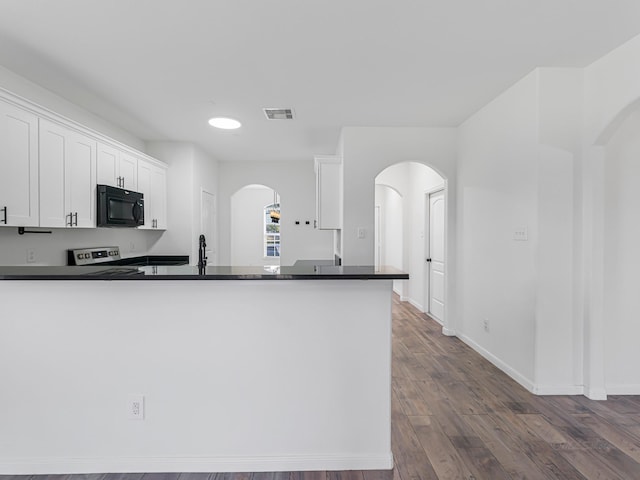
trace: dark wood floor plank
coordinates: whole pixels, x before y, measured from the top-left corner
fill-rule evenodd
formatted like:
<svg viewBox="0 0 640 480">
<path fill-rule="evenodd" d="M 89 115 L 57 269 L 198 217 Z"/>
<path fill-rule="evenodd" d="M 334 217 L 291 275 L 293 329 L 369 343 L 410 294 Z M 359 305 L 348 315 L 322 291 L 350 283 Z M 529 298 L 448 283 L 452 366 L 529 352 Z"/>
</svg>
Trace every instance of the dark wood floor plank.
<svg viewBox="0 0 640 480">
<path fill-rule="evenodd" d="M 243 472 L 241 473 L 220 473 L 216 474 L 215 479 L 216 480 L 251 480 L 252 473 Z"/>
<path fill-rule="evenodd" d="M 143 473 L 110 473 L 105 476 L 103 480 L 141 480 L 144 475 Z M 75 474 L 72 479 L 68 480 L 75 480 Z"/>
<path fill-rule="evenodd" d="M 627 432 L 604 420 L 599 416 L 593 415 L 584 415 L 580 417 L 582 421 L 601 437 L 635 460 L 636 462 L 640 462 L 640 437 Z"/>
<path fill-rule="evenodd" d="M 308 471 L 306 472 L 290 472 L 289 480 L 327 480 L 327 473 L 324 471 Z"/>
<path fill-rule="evenodd" d="M 399 476 L 394 477 L 394 470 L 371 470 L 369 471 L 364 471 L 363 474 L 364 480 L 400 480 Z"/>
<path fill-rule="evenodd" d="M 423 449 L 439 479 L 443 480 L 448 479 L 453 479 L 470 478 L 473 474 L 465 465 L 456 448 L 437 423 L 430 416 L 424 416 L 420 417 L 410 417 L 411 424 Z"/>
<path fill-rule="evenodd" d="M 517 418 L 521 421 L 533 432 L 538 435 L 539 439 L 553 445 L 565 445 L 570 443 L 570 440 L 566 434 L 561 429 L 554 426 L 541 414 L 518 414 Z"/>
<path fill-rule="evenodd" d="M 181 473 L 178 480 L 215 480 L 216 473 L 201 473 L 197 472 L 199 473 Z"/>
<path fill-rule="evenodd" d="M 431 411 L 419 391 L 415 384 L 411 379 L 405 378 L 395 378 L 393 381 L 393 387 L 398 399 L 401 408 L 404 414 L 408 416 L 413 416 L 430 415 Z"/>
<path fill-rule="evenodd" d="M 364 480 L 363 472 L 359 471 L 346 471 L 342 472 L 327 472 L 327 480 Z"/>
<path fill-rule="evenodd" d="M 145 473 L 142 478 L 142 480 L 178 480 L 180 473 Z"/>
<path fill-rule="evenodd" d="M 466 418 L 466 422 L 471 426 L 476 434 L 482 439 L 485 444 L 512 479 L 517 480 L 549 480 L 550 477 L 523 452 L 518 447 L 505 432 L 500 429 L 490 420 L 489 415 L 471 415 Z"/>
</svg>

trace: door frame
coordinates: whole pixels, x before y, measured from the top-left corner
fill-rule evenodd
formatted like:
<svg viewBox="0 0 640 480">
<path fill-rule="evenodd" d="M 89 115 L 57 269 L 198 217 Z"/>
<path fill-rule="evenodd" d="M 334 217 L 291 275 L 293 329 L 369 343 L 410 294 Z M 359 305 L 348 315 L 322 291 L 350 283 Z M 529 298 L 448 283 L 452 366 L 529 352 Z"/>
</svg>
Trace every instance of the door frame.
<svg viewBox="0 0 640 480">
<path fill-rule="evenodd" d="M 442 192 L 444 204 L 444 260 L 445 258 L 444 270 L 443 313 L 442 318 L 435 320 L 442 324 L 443 332 L 448 335 L 452 334 L 447 331 L 448 297 L 447 293 L 448 291 L 447 284 L 449 263 L 448 252 L 448 217 L 447 186 L 445 179 L 445 184 L 423 191 L 424 199 L 424 226 L 423 230 L 424 240 L 423 259 L 422 263 L 423 267 L 423 297 L 424 313 L 430 314 L 430 304 L 431 298 L 430 293 L 431 289 L 430 280 L 431 265 L 427 265 L 426 259 L 430 256 L 430 195 Z"/>
<path fill-rule="evenodd" d="M 213 217 L 216 223 L 218 223 L 218 205 L 217 203 L 218 199 L 216 193 L 202 187 L 200 189 L 200 233 L 204 233 L 203 197 L 204 193 L 210 195 L 213 199 Z M 212 238 L 206 238 L 207 246 L 211 245 L 212 248 L 207 249 L 212 251 L 214 256 L 211 265 L 217 265 L 218 259 L 218 233 L 217 231 L 218 225 L 215 224 L 211 226 L 214 233 Z"/>
</svg>

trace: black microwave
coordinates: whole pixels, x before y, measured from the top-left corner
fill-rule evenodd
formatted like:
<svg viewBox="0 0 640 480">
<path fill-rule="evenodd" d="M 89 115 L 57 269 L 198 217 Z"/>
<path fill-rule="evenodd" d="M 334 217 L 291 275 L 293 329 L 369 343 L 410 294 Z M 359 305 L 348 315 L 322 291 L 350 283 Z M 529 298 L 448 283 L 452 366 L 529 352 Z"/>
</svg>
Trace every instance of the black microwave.
<svg viewBox="0 0 640 480">
<path fill-rule="evenodd" d="M 97 227 L 135 227 L 144 225 L 144 199 L 142 193 L 132 191 L 105 185 L 97 185 Z"/>
</svg>

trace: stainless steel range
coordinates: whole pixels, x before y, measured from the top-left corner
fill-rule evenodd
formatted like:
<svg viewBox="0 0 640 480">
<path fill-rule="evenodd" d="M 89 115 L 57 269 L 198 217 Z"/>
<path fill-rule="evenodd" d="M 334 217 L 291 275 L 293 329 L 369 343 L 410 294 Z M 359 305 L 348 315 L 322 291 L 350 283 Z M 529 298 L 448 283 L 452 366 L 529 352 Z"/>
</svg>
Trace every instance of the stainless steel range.
<svg viewBox="0 0 640 480">
<path fill-rule="evenodd" d="M 102 265 L 139 266 L 164 266 L 185 265 L 189 264 L 189 255 L 148 255 L 133 257 L 122 258 L 120 254 L 120 248 L 115 245 L 110 247 L 98 247 L 75 249 L 71 249 L 67 251 L 67 265 L 72 266 Z"/>
<path fill-rule="evenodd" d="M 73 249 L 67 251 L 67 265 L 93 265 L 106 264 L 110 262 L 116 261 L 121 259 L 119 247 L 96 247 L 92 248 Z"/>
</svg>

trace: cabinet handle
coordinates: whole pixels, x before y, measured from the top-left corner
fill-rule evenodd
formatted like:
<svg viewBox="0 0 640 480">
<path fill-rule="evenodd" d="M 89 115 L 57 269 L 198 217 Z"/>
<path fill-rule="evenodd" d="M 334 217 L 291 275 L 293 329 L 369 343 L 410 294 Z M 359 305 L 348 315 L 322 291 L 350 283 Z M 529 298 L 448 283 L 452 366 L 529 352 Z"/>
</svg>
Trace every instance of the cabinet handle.
<svg viewBox="0 0 640 480">
<path fill-rule="evenodd" d="M 74 215 L 75 220 L 74 225 L 77 226 L 78 224 L 78 212 L 75 212 Z"/>
<path fill-rule="evenodd" d="M 2 207 L 3 215 L 3 220 L 0 220 L 2 222 L 6 225 L 8 222 L 8 207 L 6 206 L 5 205 L 3 209 Z"/>
</svg>

